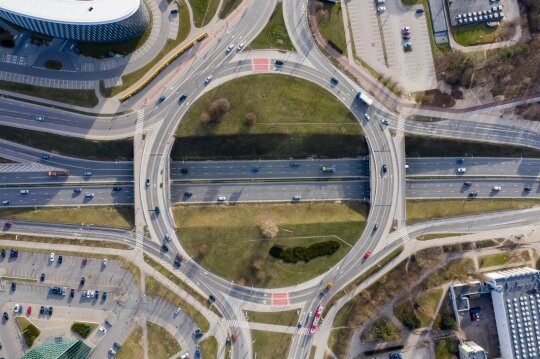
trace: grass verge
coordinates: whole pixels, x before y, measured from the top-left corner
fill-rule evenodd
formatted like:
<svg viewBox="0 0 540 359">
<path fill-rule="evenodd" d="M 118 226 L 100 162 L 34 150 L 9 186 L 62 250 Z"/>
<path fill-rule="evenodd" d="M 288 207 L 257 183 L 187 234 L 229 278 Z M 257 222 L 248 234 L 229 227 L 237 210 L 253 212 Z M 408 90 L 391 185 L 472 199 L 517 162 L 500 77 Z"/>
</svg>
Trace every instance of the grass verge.
<svg viewBox="0 0 540 359">
<path fill-rule="evenodd" d="M 262 312 L 244 311 L 248 317 L 248 321 L 253 322 L 271 324 L 276 325 L 293 326 L 297 324 L 299 316 L 298 315 L 297 310 L 289 310 L 291 311 L 273 312 Z"/>
<path fill-rule="evenodd" d="M 528 251 L 506 251 L 504 252 L 481 256 L 478 258 L 479 262 L 479 267 L 484 268 L 496 266 L 515 265 L 521 263 L 530 259 Z"/>
<path fill-rule="evenodd" d="M 185 116 L 176 132 L 176 140 L 172 154 L 173 158 L 208 159 L 280 158 L 317 156 L 328 157 L 352 157 L 368 154 L 367 144 L 357 121 L 349 110 L 324 89 L 304 80 L 286 76 L 268 74 L 242 77 L 226 83 L 210 91 L 194 103 Z M 206 123 L 201 121 L 201 115 L 210 112 L 213 103 L 219 99 L 226 99 L 231 107 L 217 120 Z M 255 123 L 250 125 L 246 124 L 245 115 L 252 112 L 256 117 Z"/>
<path fill-rule="evenodd" d="M 449 156 L 453 157 L 476 156 L 499 157 L 540 157 L 540 151 L 531 148 L 507 145 L 495 144 L 462 140 L 456 140 L 439 137 L 409 135 L 405 135 L 405 148 L 406 156 L 413 157 L 432 157 Z"/>
<path fill-rule="evenodd" d="M 40 330 L 28 319 L 22 316 L 17 316 L 16 321 L 20 329 L 24 339 L 25 343 L 28 347 L 32 346 L 34 342 L 40 334 Z"/>
<path fill-rule="evenodd" d="M 207 319 L 197 310 L 191 305 L 178 296 L 169 289 L 160 283 L 152 277 L 145 277 L 146 295 L 156 297 L 158 297 L 170 302 L 170 303 L 179 307 L 198 325 L 200 329 L 204 332 L 208 331 L 210 325 Z"/>
<path fill-rule="evenodd" d="M 209 270 L 238 284 L 272 287 L 291 285 L 307 280 L 327 270 L 344 256 L 359 237 L 364 228 L 368 210 L 367 205 L 355 202 L 345 204 L 329 203 L 268 204 L 245 204 L 230 206 L 207 205 L 203 206 L 180 206 L 172 208 L 176 223 L 182 224 L 179 234 L 183 246 L 193 259 Z M 340 241 L 340 247 L 336 253 L 330 256 L 320 257 L 307 262 L 293 264 L 274 259 L 269 255 L 269 250 L 273 245 L 296 246 L 308 246 L 315 243 L 336 239 Z M 260 228 L 267 222 L 278 228 L 277 236 L 273 239 L 264 239 Z"/>
<path fill-rule="evenodd" d="M 140 358 L 142 353 L 144 352 L 143 343 L 143 331 L 141 327 L 137 326 L 130 334 L 122 346 L 117 352 L 115 359 L 129 359 Z"/>
<path fill-rule="evenodd" d="M 29 236 L 23 235 L 0 234 L 0 240 L 8 240 L 24 242 L 49 243 L 60 245 L 71 245 L 91 247 L 109 248 L 116 249 L 128 250 L 133 249 L 133 247 L 122 243 L 106 241 L 95 240 L 85 239 L 75 239 L 65 238 Z M 3 214 L 0 212 L 0 216 Z"/>
<path fill-rule="evenodd" d="M 475 24 L 453 27 L 451 31 L 453 39 L 459 44 L 465 46 L 471 46 L 489 43 L 493 43 L 500 34 L 499 27 L 489 27 L 484 23 L 478 23 L 480 24 Z"/>
<path fill-rule="evenodd" d="M 193 14 L 193 22 L 196 27 L 202 27 L 208 24 L 216 14 L 220 1 L 218 0 L 189 0 Z"/>
<path fill-rule="evenodd" d="M 76 322 L 72 324 L 71 329 L 74 333 L 78 334 L 80 337 L 84 339 L 88 337 L 97 326 L 97 324 L 96 323 L 84 322 Z"/>
<path fill-rule="evenodd" d="M 450 237 L 466 235 L 468 233 L 430 233 L 432 234 L 427 234 L 418 236 L 417 239 L 420 240 L 430 240 L 434 239 Z"/>
<path fill-rule="evenodd" d="M 7 219 L 32 221 L 61 223 L 66 224 L 90 224 L 100 226 L 131 229 L 134 228 L 134 218 L 133 207 L 129 206 L 84 206 L 80 207 L 47 207 L 34 209 L 28 208 L 18 208 L 0 209 L 0 217 Z"/>
<path fill-rule="evenodd" d="M 218 343 L 216 338 L 212 336 L 205 339 L 201 342 L 199 344 L 201 350 L 202 358 L 217 358 L 218 356 Z"/>
<path fill-rule="evenodd" d="M 288 34 L 284 20 L 282 3 L 278 3 L 269 21 L 265 27 L 251 43 L 249 46 L 252 49 L 280 49 L 290 51 L 294 51 L 294 47 Z"/>
<path fill-rule="evenodd" d="M 287 356 L 292 340 L 292 334 L 269 332 L 265 331 L 251 330 L 252 344 L 254 355 L 258 358 L 284 358 Z"/>
<path fill-rule="evenodd" d="M 372 342 L 385 342 L 383 343 L 402 341 L 403 333 L 401 329 L 395 325 L 392 321 L 385 317 L 379 319 L 369 326 L 361 333 L 361 337 L 363 341 Z"/>
<path fill-rule="evenodd" d="M 179 14 L 179 26 L 176 39 L 167 39 L 165 45 L 159 53 L 146 65 L 135 71 L 122 76 L 122 83 L 121 85 L 109 88 L 105 88 L 103 81 L 100 81 L 100 91 L 103 97 L 112 97 L 120 93 L 130 87 L 140 79 L 144 77 L 146 73 L 150 71 L 161 59 L 186 39 L 189 34 L 191 29 L 189 13 L 187 6 L 178 6 Z"/>
<path fill-rule="evenodd" d="M 148 354 L 149 358 L 156 359 L 168 359 L 181 350 L 181 347 L 178 342 L 172 334 L 164 328 L 158 325 L 148 321 L 146 322 L 147 328 L 147 332 Z"/>
<path fill-rule="evenodd" d="M 479 199 L 475 200 L 407 200 L 406 205 L 407 223 L 410 224 L 422 221 L 440 218 L 446 218 L 460 216 L 464 216 L 482 213 L 497 212 L 507 210 L 523 209 L 534 207 L 540 205 L 540 200 L 530 199 Z"/>
<path fill-rule="evenodd" d="M 317 4 L 317 10 L 316 17 L 319 30 L 321 34 L 329 43 L 332 46 L 338 51 L 346 56 L 347 55 L 346 44 L 345 31 L 341 6 L 342 6 L 341 1 L 335 4 L 319 1 Z"/>
<path fill-rule="evenodd" d="M 220 19 L 224 19 L 227 17 L 241 4 L 243 0 L 224 0 L 218 16 Z"/>
<path fill-rule="evenodd" d="M 454 337 L 450 337 L 452 338 L 448 338 L 440 339 L 435 341 L 435 359 L 459 359 L 459 353 L 458 348 L 459 344 L 459 340 Z"/>
<path fill-rule="evenodd" d="M 85 159 L 110 161 L 121 160 L 133 160 L 133 144 L 131 139 L 111 141 L 94 141 L 64 136 L 37 131 L 16 128 L 5 126 L 0 126 L 0 138 L 49 152 Z"/>
<path fill-rule="evenodd" d="M 94 90 L 86 90 L 64 89 L 53 88 L 37 86 L 1 80 L 0 81 L 0 88 L 6 91 L 10 91 L 25 95 L 68 104 L 88 108 L 94 108 L 99 102 Z"/>
<path fill-rule="evenodd" d="M 433 318 L 435 317 L 437 308 L 443 292 L 442 288 L 437 288 L 426 291 L 422 291 L 415 296 L 414 301 L 407 299 L 401 302 L 394 307 L 394 314 L 401 322 L 405 323 L 407 316 L 415 315 L 420 321 L 420 327 L 425 327 L 429 326 Z"/>
<path fill-rule="evenodd" d="M 476 248 L 480 249 L 483 248 L 494 247 L 499 245 L 500 244 L 497 240 L 493 240 L 489 239 L 491 240 L 484 240 L 475 242 Z"/>
<path fill-rule="evenodd" d="M 143 254 L 143 257 L 146 262 L 164 276 L 174 283 L 180 288 L 189 294 L 203 305 L 208 304 L 208 299 L 203 296 L 198 292 L 184 282 L 159 263 L 146 254 Z M 211 309 L 215 314 L 221 317 L 222 316 L 218 309 L 214 306 L 212 306 Z"/>
</svg>

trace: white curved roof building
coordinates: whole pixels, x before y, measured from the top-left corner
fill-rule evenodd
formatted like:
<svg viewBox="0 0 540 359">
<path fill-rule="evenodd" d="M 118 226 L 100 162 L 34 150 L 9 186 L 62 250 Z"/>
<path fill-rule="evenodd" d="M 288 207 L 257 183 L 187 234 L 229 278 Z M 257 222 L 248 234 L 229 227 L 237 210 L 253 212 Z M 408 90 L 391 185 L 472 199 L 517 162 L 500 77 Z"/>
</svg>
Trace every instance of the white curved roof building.
<svg viewBox="0 0 540 359">
<path fill-rule="evenodd" d="M 143 0 L 0 0 L 0 17 L 20 26 L 39 33 L 54 37 L 86 42 L 115 42 L 135 37 L 143 33 L 148 25 L 150 18 L 149 12 Z"/>
</svg>

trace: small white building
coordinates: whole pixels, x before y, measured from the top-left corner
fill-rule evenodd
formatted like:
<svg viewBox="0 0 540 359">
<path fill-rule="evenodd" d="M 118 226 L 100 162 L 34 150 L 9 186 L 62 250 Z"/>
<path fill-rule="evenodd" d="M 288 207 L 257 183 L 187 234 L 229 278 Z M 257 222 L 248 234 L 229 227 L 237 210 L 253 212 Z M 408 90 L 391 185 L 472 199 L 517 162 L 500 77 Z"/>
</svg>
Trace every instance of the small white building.
<svg viewBox="0 0 540 359">
<path fill-rule="evenodd" d="M 473 341 L 468 341 L 459 345 L 459 351 L 460 359 L 487 359 L 487 352 L 481 347 Z"/>
</svg>

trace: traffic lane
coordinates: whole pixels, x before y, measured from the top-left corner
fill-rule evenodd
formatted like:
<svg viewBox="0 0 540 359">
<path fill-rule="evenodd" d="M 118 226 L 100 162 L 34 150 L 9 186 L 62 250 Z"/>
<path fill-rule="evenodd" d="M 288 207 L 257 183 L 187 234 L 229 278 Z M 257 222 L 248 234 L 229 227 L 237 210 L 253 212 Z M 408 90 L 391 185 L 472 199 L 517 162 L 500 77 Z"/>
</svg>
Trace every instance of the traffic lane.
<svg viewBox="0 0 540 359">
<path fill-rule="evenodd" d="M 67 183 L 71 184 L 98 183 L 133 182 L 133 175 L 132 171 L 122 171 L 123 173 L 114 173 L 114 171 L 102 170 L 104 171 L 92 171 L 92 176 L 83 176 L 84 172 L 82 170 L 78 175 L 72 172 L 70 176 L 49 176 L 46 170 L 35 172 L 36 171 L 27 172 L 0 172 L 0 183 L 5 185 L 12 184 L 62 184 Z"/>
<path fill-rule="evenodd" d="M 293 201 L 293 196 L 300 196 L 299 201 L 310 200 L 324 200 L 367 199 L 369 196 L 369 181 L 319 181 L 317 182 L 277 182 L 269 183 L 265 182 L 249 183 L 238 183 L 182 184 L 176 184 L 171 187 L 171 201 L 177 203 L 214 203 L 223 202 L 227 203 L 238 202 L 281 201 Z M 220 196 L 225 199 L 219 201 Z"/>
<path fill-rule="evenodd" d="M 409 165 L 407 172 L 407 176 L 422 176 L 433 175 L 442 176 L 447 175 L 456 176 L 458 168 L 464 168 L 468 171 L 459 176 L 523 176 L 536 177 L 540 172 L 540 159 L 528 158 L 512 158 L 464 157 L 459 158 L 451 157 L 425 158 L 412 158 L 408 157 L 405 162 Z"/>
<path fill-rule="evenodd" d="M 80 193 L 74 193 L 74 187 L 60 186 L 62 187 L 36 187 L 0 188 L 0 201 L 8 200 L 10 205 L 1 205 L 0 208 L 39 206 L 51 206 L 49 205 L 64 206 L 93 205 L 118 204 L 133 204 L 133 190 L 132 186 L 122 186 L 120 191 L 114 191 L 113 187 L 109 186 L 83 186 Z M 93 198 L 86 197 L 86 193 L 95 195 Z M 25 190 L 29 190 L 29 194 L 20 194 Z"/>
<path fill-rule="evenodd" d="M 540 188 L 538 182 L 534 180 L 520 179 L 501 179 L 492 178 L 488 179 L 477 179 L 464 181 L 459 179 L 451 179 L 445 180 L 441 179 L 433 180 L 408 180 L 406 186 L 406 194 L 407 198 L 467 198 L 470 193 L 478 193 L 477 198 L 540 198 Z M 530 191 L 525 190 L 525 186 L 531 186 Z M 465 182 L 471 182 L 471 185 L 465 184 Z M 500 186 L 500 190 L 493 189 Z"/>
<path fill-rule="evenodd" d="M 369 161 L 366 159 L 334 159 L 318 160 L 284 160 L 242 161 L 213 161 L 191 162 L 173 162 L 171 166 L 171 178 L 174 180 L 197 180 L 220 179 L 250 179 L 255 178 L 259 179 L 278 178 L 325 178 L 348 177 L 360 177 L 369 176 Z M 336 171 L 333 173 L 322 171 L 322 166 L 336 165 Z"/>
</svg>

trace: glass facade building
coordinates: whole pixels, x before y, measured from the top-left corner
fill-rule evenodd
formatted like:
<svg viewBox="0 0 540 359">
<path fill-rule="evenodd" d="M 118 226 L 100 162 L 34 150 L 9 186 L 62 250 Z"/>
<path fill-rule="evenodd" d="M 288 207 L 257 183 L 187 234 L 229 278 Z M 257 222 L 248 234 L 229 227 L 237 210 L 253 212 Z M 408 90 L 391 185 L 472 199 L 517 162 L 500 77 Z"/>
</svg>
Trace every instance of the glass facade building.
<svg viewBox="0 0 540 359">
<path fill-rule="evenodd" d="M 83 42 L 115 42 L 125 40 L 139 36 L 144 32 L 150 21 L 150 14 L 146 4 L 141 0 L 138 8 L 133 14 L 121 19 L 98 23 L 78 22 L 54 21 L 54 19 L 41 19 L 8 10 L 0 7 L 0 17 L 15 24 L 35 32 L 57 38 L 68 39 Z M 89 4 L 87 11 L 91 12 L 92 10 Z"/>
</svg>

